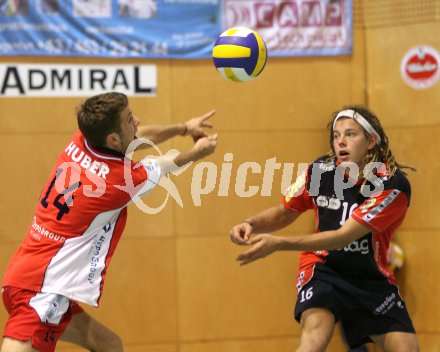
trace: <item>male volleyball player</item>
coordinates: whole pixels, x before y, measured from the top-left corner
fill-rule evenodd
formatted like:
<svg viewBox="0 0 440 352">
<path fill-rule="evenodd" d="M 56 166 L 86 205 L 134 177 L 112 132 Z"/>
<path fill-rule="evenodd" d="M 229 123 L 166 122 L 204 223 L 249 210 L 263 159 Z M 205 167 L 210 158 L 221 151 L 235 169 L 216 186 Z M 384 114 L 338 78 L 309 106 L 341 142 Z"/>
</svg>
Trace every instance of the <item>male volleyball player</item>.
<svg viewBox="0 0 440 352">
<path fill-rule="evenodd" d="M 125 226 L 127 215 L 127 206 L 134 197 L 148 192 L 157 184 L 162 176 L 191 161 L 196 161 L 214 152 L 217 145 L 217 135 L 208 135 L 203 128 L 211 126 L 208 119 L 213 115 L 214 111 L 181 124 L 162 126 L 139 126 L 139 121 L 132 111 L 125 95 L 113 92 L 90 97 L 77 110 L 78 129 L 61 153 L 52 172 L 41 193 L 30 228 L 23 242 L 10 261 L 2 285 L 3 302 L 9 314 L 5 329 L 1 352 L 53 352 L 59 339 L 73 343 L 92 351 L 110 352 L 123 350 L 121 339 L 115 334 L 84 311 L 76 302 L 81 302 L 98 307 L 108 266 Z M 125 156 L 128 146 L 138 137 L 147 138 L 156 144 L 179 135 L 191 135 L 195 141 L 191 149 L 174 157 L 164 156 L 157 159 L 143 160 L 140 168 Z"/>
</svg>

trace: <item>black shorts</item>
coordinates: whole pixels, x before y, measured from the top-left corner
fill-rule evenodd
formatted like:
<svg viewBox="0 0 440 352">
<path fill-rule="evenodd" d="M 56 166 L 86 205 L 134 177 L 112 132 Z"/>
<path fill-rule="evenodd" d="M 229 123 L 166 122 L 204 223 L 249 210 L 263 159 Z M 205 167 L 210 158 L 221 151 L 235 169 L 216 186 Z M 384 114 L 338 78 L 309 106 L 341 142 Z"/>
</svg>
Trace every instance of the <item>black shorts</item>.
<svg viewBox="0 0 440 352">
<path fill-rule="evenodd" d="M 302 287 L 298 295 L 295 310 L 295 318 L 299 323 L 302 312 L 310 308 L 324 308 L 330 310 L 334 315 L 337 323 L 340 320 L 350 348 L 358 347 L 368 342 L 372 342 L 369 336 L 384 334 L 390 332 L 405 332 L 416 333 L 404 302 L 399 294 L 398 287 L 389 283 L 386 279 L 376 280 L 345 279 L 323 264 L 316 264 L 313 276 L 309 282 Z"/>
</svg>

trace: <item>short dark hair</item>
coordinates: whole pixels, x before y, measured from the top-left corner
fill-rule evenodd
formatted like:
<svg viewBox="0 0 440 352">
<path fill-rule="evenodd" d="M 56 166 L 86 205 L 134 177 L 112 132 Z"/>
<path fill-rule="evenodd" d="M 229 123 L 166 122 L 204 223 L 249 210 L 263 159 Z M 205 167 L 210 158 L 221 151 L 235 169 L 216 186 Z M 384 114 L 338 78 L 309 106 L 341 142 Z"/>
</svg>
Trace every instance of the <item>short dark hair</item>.
<svg viewBox="0 0 440 352">
<path fill-rule="evenodd" d="M 128 97 L 124 94 L 115 92 L 111 92 L 90 97 L 81 105 L 76 110 L 77 116 L 77 120 L 79 128 L 86 139 L 93 147 L 100 147 L 105 146 L 107 136 L 112 133 L 120 133 L 120 114 L 128 106 Z"/>
</svg>

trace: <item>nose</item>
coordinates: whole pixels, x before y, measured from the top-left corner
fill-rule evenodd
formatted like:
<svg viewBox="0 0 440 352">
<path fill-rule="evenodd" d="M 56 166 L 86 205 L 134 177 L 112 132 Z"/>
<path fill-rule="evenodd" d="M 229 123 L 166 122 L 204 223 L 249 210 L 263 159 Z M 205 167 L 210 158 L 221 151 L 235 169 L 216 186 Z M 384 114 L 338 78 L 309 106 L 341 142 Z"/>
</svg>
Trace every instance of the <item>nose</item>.
<svg viewBox="0 0 440 352">
<path fill-rule="evenodd" d="M 344 145 L 346 145 L 346 140 L 344 135 L 340 135 L 337 139 L 337 143 L 339 146 Z"/>
<path fill-rule="evenodd" d="M 140 119 L 136 116 L 134 116 L 134 123 L 136 127 L 140 124 Z"/>
</svg>

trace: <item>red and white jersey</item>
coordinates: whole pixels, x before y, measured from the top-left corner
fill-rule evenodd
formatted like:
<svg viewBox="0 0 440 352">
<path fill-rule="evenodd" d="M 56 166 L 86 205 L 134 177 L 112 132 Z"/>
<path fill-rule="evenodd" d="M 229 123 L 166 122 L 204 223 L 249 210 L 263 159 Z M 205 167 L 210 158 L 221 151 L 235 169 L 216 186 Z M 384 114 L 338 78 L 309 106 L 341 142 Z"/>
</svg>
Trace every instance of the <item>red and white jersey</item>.
<svg viewBox="0 0 440 352">
<path fill-rule="evenodd" d="M 134 195 L 144 194 L 153 188 L 159 181 L 161 173 L 158 164 L 154 160 L 142 161 L 140 166 L 128 159 L 122 154 L 106 148 L 95 149 L 89 145 L 79 130 L 73 136 L 57 160 L 55 167 L 42 191 L 31 225 L 23 242 L 9 263 L 2 285 L 13 286 L 39 292 L 56 293 L 96 307 L 101 296 L 107 268 L 124 229 L 127 216 L 127 206 Z"/>
<path fill-rule="evenodd" d="M 395 284 L 395 278 L 387 263 L 387 254 L 391 239 L 405 217 L 409 204 L 411 193 L 410 184 L 404 175 L 398 170 L 394 176 L 389 178 L 386 172 L 378 172 L 373 182 L 360 180 L 348 186 L 349 178 L 342 171 L 335 160 L 325 163 L 327 156 L 323 156 L 309 166 L 306 174 L 299 178 L 289 189 L 283 199 L 284 206 L 293 211 L 300 213 L 312 208 L 316 216 L 316 230 L 319 232 L 339 229 L 350 216 L 369 229 L 370 233 L 340 249 L 329 251 L 325 250 L 301 253 L 297 288 L 299 289 L 308 282 L 313 275 L 315 263 L 321 263 L 331 268 L 346 279 L 385 280 Z M 337 180 L 345 182 L 339 184 L 339 195 Z"/>
</svg>

